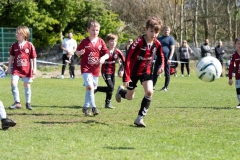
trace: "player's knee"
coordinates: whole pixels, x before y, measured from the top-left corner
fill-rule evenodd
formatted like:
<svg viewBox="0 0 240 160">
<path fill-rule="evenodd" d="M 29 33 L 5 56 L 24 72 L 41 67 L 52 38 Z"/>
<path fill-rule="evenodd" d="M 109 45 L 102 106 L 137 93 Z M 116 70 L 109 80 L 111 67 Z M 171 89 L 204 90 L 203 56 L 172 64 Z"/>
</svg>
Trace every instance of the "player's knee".
<svg viewBox="0 0 240 160">
<path fill-rule="evenodd" d="M 91 90 L 93 88 L 90 86 L 86 86 L 86 90 Z"/>
<path fill-rule="evenodd" d="M 108 88 L 108 92 L 113 92 L 114 88 L 113 86 L 109 86 Z"/>
<path fill-rule="evenodd" d="M 153 93 L 153 91 L 147 91 L 146 94 L 147 97 L 152 97 Z"/>
</svg>

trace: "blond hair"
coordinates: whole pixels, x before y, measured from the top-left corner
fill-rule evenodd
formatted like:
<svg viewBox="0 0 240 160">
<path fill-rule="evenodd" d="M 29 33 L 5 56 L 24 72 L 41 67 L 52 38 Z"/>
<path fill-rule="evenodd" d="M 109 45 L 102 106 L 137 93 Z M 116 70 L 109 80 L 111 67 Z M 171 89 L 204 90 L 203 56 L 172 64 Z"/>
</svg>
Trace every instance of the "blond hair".
<svg viewBox="0 0 240 160">
<path fill-rule="evenodd" d="M 91 20 L 88 24 L 87 28 L 89 29 L 93 26 L 94 27 L 100 27 L 100 23 L 99 22 L 95 20 Z"/>
<path fill-rule="evenodd" d="M 16 28 L 16 33 L 17 33 L 24 37 L 25 41 L 26 39 L 27 41 L 30 36 L 30 31 L 28 27 L 26 26 L 20 26 Z"/>
</svg>

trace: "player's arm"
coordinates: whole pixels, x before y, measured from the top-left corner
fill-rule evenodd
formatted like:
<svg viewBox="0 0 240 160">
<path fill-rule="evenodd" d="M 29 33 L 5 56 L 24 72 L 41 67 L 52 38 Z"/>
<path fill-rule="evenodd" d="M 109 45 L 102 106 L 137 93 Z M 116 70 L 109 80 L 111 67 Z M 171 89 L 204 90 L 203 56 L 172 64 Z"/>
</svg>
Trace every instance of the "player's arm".
<svg viewBox="0 0 240 160">
<path fill-rule="evenodd" d="M 159 75 L 160 74 L 164 71 L 164 55 L 162 51 L 162 47 L 160 45 L 157 51 L 158 55 L 160 58 L 156 58 L 160 61 L 161 61 L 160 64 L 162 65 L 159 66 L 157 74 Z"/>
<path fill-rule="evenodd" d="M 84 45 L 82 40 L 76 49 L 76 53 L 74 53 L 78 56 L 82 56 L 85 52 L 85 50 Z"/>
<path fill-rule="evenodd" d="M 233 84 L 232 78 L 232 74 L 234 69 L 234 60 L 235 62 L 234 57 L 232 54 L 230 61 L 229 70 L 228 77 L 229 75 L 229 80 L 228 84 L 231 85 Z"/>
<path fill-rule="evenodd" d="M 8 62 L 8 74 L 11 74 L 11 69 L 13 61 L 15 57 L 11 55 L 10 56 Z"/>
<path fill-rule="evenodd" d="M 36 73 L 37 63 L 36 62 L 36 58 L 33 58 L 32 61 L 32 65 L 33 75 L 37 74 Z"/>
</svg>

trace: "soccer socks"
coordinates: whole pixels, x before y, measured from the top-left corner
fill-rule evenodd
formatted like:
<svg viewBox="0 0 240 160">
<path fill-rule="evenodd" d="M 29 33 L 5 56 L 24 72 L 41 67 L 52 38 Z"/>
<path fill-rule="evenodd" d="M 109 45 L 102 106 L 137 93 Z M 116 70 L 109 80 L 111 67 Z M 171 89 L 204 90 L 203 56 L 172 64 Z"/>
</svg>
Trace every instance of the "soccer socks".
<svg viewBox="0 0 240 160">
<path fill-rule="evenodd" d="M 144 96 L 144 97 L 141 103 L 141 107 L 138 113 L 138 115 L 143 116 L 145 116 L 147 113 L 149 106 L 150 106 L 151 98 Z"/>
<path fill-rule="evenodd" d="M 12 85 L 12 91 L 13 97 L 15 102 L 20 102 L 19 92 L 18 87 L 17 85 Z"/>
<path fill-rule="evenodd" d="M 31 103 L 31 87 L 30 86 L 26 88 L 23 89 L 25 89 L 25 93 L 26 103 Z"/>
<path fill-rule="evenodd" d="M 96 90 L 96 91 L 101 92 L 107 92 L 108 91 L 108 87 L 104 86 L 105 87 L 99 86 L 98 86 Z"/>
<path fill-rule="evenodd" d="M 119 93 L 121 96 L 121 97 L 125 99 L 125 98 L 127 91 L 128 90 L 121 89 L 119 92 Z"/>
<path fill-rule="evenodd" d="M 91 106 L 92 107 L 96 107 L 95 103 L 94 90 L 86 90 L 85 98 L 85 102 L 83 107 L 87 107 Z"/>
<path fill-rule="evenodd" d="M 6 115 L 7 117 L 6 113 L 3 103 L 0 101 L 0 119 L 6 119 Z"/>
</svg>

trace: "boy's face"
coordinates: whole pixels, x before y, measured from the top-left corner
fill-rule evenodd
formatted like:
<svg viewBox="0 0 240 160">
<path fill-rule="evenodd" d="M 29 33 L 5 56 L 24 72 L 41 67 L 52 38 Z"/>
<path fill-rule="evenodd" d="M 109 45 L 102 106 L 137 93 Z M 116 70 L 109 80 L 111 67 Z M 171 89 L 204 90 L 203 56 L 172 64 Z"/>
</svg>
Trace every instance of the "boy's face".
<svg viewBox="0 0 240 160">
<path fill-rule="evenodd" d="M 108 44 L 109 48 L 115 48 L 117 44 L 117 40 L 116 39 L 112 39 L 108 41 Z"/>
<path fill-rule="evenodd" d="M 90 35 L 88 35 L 92 38 L 94 38 L 98 37 L 100 29 L 100 26 L 91 26 L 91 27 L 87 29 Z"/>
<path fill-rule="evenodd" d="M 235 45 L 236 50 L 239 52 L 240 52 L 240 40 L 238 40 Z"/>
<path fill-rule="evenodd" d="M 158 37 L 159 32 L 154 32 L 156 31 L 152 28 L 148 28 L 147 30 L 146 28 L 146 33 L 148 40 L 154 41 L 153 40 Z"/>
<path fill-rule="evenodd" d="M 16 40 L 19 41 L 23 41 L 24 39 L 24 37 L 16 31 Z"/>
</svg>

